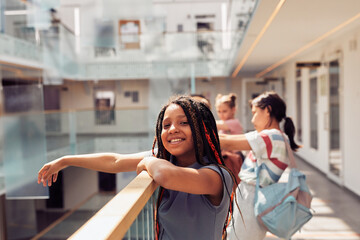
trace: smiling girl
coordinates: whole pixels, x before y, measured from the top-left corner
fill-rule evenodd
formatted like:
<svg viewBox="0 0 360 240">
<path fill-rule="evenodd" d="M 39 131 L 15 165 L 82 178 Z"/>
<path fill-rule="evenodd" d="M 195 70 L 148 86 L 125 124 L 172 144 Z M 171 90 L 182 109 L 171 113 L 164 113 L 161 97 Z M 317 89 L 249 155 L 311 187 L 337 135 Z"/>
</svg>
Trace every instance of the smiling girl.
<svg viewBox="0 0 360 240">
<path fill-rule="evenodd" d="M 215 119 L 208 107 L 188 97 L 181 96 L 172 100 L 162 108 L 159 114 L 156 126 L 156 139 L 153 145 L 153 150 L 157 141 L 157 156 L 144 157 L 140 154 L 125 154 L 106 153 L 66 156 L 45 164 L 38 174 L 38 182 L 49 186 L 56 180 L 58 172 L 68 166 L 74 166 L 112 173 L 128 171 L 135 171 L 139 173 L 144 170 L 160 185 L 157 214 L 157 239 L 209 239 L 220 240 L 225 232 L 233 181 L 231 174 L 224 166 L 221 155 Z"/>
<path fill-rule="evenodd" d="M 241 181 L 236 191 L 236 199 L 242 212 L 244 223 L 241 219 L 241 215 L 235 207 L 233 215 L 233 221 L 234 229 L 231 225 L 228 228 L 228 240 L 236 239 L 245 240 L 259 240 L 264 239 L 266 232 L 257 222 L 254 212 L 254 201 L 257 165 L 260 169 L 259 174 L 259 181 L 261 188 L 277 182 L 288 165 L 288 157 L 286 149 L 285 141 L 289 141 L 292 149 L 296 151 L 299 147 L 294 141 L 295 128 L 292 120 L 286 116 L 286 106 L 284 101 L 274 92 L 265 92 L 254 99 L 250 101 L 253 116 L 252 121 L 255 131 L 250 132 L 243 135 L 220 135 L 221 148 L 231 150 L 235 149 L 246 150 L 251 150 L 245 159 L 239 174 Z M 280 124 L 284 119 L 284 131 L 289 139 L 283 139 Z"/>
</svg>

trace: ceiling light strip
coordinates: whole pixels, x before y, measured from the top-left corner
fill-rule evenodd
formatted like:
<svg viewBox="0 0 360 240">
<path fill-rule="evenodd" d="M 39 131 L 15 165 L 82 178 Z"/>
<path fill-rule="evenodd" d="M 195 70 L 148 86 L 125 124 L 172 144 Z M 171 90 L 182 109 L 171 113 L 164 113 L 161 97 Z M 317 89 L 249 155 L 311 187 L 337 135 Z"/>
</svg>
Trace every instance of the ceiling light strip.
<svg viewBox="0 0 360 240">
<path fill-rule="evenodd" d="M 262 77 L 262 76 L 276 68 L 289 60 L 307 49 L 318 43 L 328 37 L 341 29 L 359 18 L 360 18 L 360 13 L 358 13 L 358 14 L 339 25 L 311 42 L 302 47 L 288 56 L 282 59 L 276 63 L 270 66 L 256 75 L 257 78 Z"/>
<path fill-rule="evenodd" d="M 275 9 L 271 15 L 253 43 L 244 56 L 241 61 L 236 68 L 232 74 L 232 77 L 236 77 L 238 73 L 241 69 L 245 63 L 248 58 L 251 54 L 258 43 L 276 16 L 285 2 L 287 0 L 280 0 Z"/>
</svg>

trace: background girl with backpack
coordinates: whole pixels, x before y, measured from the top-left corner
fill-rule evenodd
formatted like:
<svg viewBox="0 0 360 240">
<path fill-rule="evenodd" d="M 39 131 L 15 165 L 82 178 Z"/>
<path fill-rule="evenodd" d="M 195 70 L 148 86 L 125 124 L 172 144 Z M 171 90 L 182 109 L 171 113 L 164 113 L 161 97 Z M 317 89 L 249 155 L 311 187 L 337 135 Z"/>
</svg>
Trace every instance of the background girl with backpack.
<svg viewBox="0 0 360 240">
<path fill-rule="evenodd" d="M 265 239 L 266 231 L 263 227 L 259 225 L 254 213 L 254 205 L 255 187 L 257 178 L 256 171 L 257 165 L 260 169 L 259 174 L 259 181 L 261 188 L 277 182 L 288 165 L 288 157 L 286 149 L 285 141 L 289 141 L 292 149 L 295 150 L 300 147 L 294 141 L 295 128 L 292 120 L 286 116 L 286 103 L 274 92 L 266 92 L 250 101 L 253 116 L 251 120 L 256 130 L 242 135 L 230 135 L 220 134 L 220 140 L 222 149 L 233 150 L 251 150 L 244 161 L 239 176 L 241 181 L 236 191 L 236 200 L 242 212 L 242 214 L 234 208 L 233 218 L 228 228 L 228 239 L 232 240 L 236 239 L 245 240 L 256 240 Z M 284 120 L 284 131 L 288 139 L 284 139 L 280 127 L 280 123 Z"/>
</svg>

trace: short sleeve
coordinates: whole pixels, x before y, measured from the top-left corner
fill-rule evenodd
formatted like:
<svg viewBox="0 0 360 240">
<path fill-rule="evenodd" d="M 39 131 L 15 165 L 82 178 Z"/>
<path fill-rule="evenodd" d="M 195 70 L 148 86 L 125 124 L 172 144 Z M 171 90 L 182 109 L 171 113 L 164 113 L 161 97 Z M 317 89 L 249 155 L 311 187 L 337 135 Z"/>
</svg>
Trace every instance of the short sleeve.
<svg viewBox="0 0 360 240">
<path fill-rule="evenodd" d="M 248 142 L 251 147 L 254 154 L 256 158 L 261 157 L 264 153 L 266 149 L 266 147 L 264 141 L 260 135 L 257 131 L 254 131 L 250 132 L 245 134 L 245 135 Z"/>
<path fill-rule="evenodd" d="M 227 192 L 231 193 L 233 185 L 233 181 L 231 176 L 229 172 L 224 168 L 215 166 L 216 165 L 209 165 L 204 167 L 204 168 L 208 168 L 213 170 L 219 174 L 226 184 L 226 187 L 224 184 L 224 194 L 228 193 Z M 221 170 L 222 174 L 220 172 Z M 227 191 L 226 189 L 227 187 Z"/>
</svg>

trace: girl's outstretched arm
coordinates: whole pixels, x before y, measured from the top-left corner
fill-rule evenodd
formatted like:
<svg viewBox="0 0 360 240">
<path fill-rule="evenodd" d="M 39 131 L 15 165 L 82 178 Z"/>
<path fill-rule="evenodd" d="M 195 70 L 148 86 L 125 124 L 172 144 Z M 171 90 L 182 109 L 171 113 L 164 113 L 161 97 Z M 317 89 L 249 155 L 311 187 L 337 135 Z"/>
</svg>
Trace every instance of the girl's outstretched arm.
<svg viewBox="0 0 360 240">
<path fill-rule="evenodd" d="M 38 175 L 38 184 L 42 183 L 44 187 L 46 185 L 50 186 L 57 180 L 58 172 L 63 169 L 69 166 L 73 166 L 85 168 L 93 170 L 111 173 L 135 171 L 137 165 L 144 157 L 149 155 L 149 152 L 140 152 L 142 153 L 128 154 L 106 153 L 100 153 L 77 155 L 71 155 L 62 157 L 52 161 L 46 164 L 39 170 Z"/>
<path fill-rule="evenodd" d="M 245 135 L 244 134 L 236 135 L 219 134 L 221 149 L 228 150 L 251 150 L 251 147 L 248 142 Z"/>
<path fill-rule="evenodd" d="M 216 120 L 217 129 L 219 130 L 228 131 L 229 129 L 229 128 L 226 123 L 222 120 Z"/>
<path fill-rule="evenodd" d="M 160 159 L 153 157 L 145 157 L 139 164 L 137 168 L 138 175 L 141 171 L 146 170 L 156 183 L 167 189 L 195 194 L 208 195 L 208 199 L 215 205 L 220 204 L 223 192 L 223 182 L 221 176 L 213 170 L 208 168 L 196 169 L 185 167 L 179 167 L 166 160 Z"/>
</svg>

